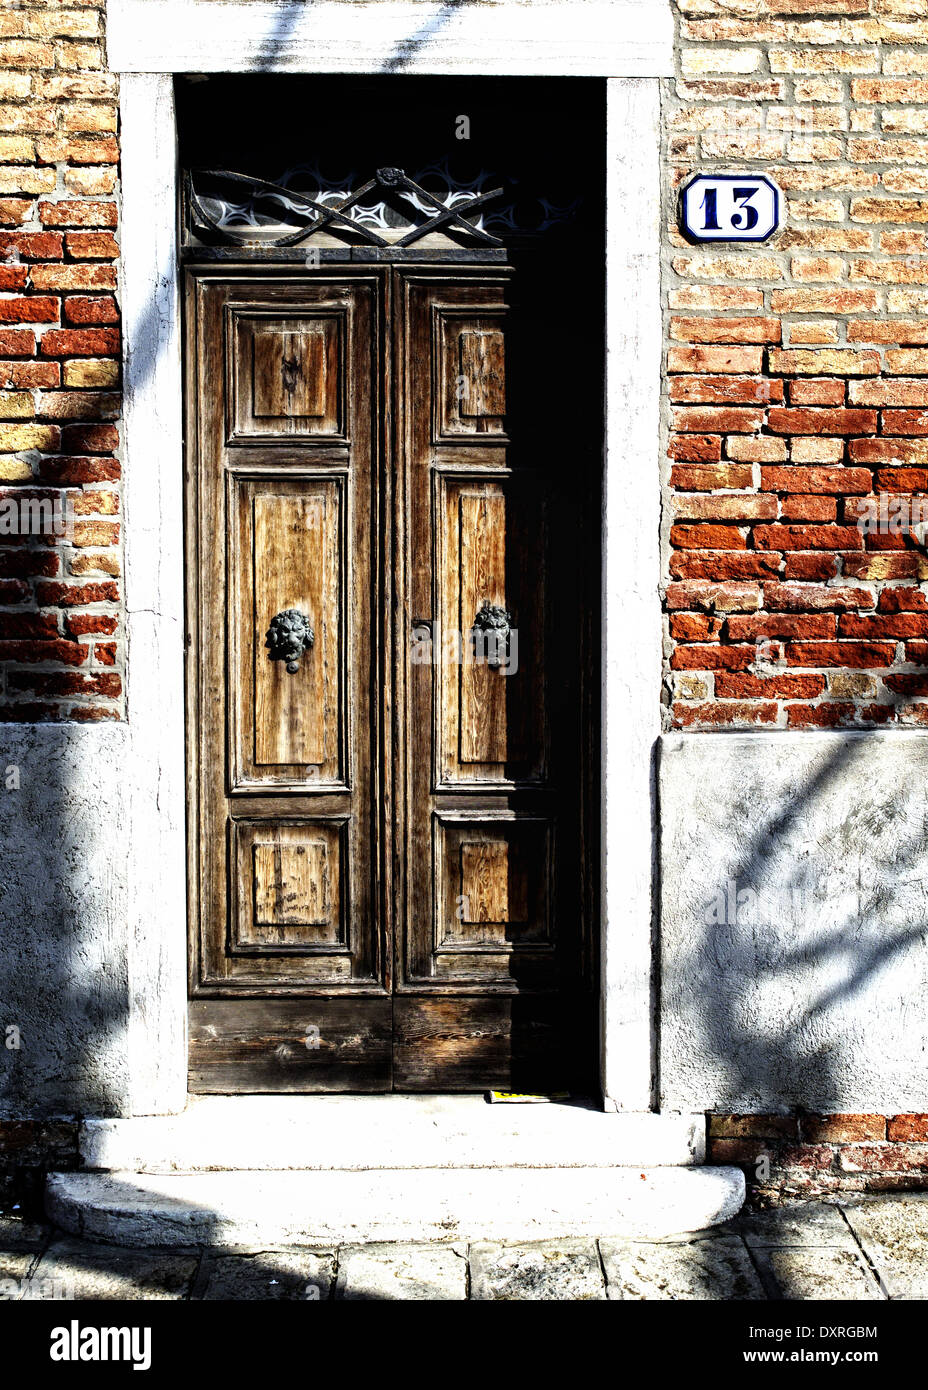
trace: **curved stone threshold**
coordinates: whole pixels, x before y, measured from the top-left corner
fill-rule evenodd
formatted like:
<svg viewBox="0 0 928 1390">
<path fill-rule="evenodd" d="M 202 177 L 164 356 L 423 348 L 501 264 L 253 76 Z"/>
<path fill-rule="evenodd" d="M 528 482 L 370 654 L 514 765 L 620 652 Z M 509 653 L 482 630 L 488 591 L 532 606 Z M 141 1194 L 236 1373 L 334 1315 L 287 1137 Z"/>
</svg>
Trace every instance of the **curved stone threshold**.
<svg viewBox="0 0 928 1390">
<path fill-rule="evenodd" d="M 398 1169 L 373 1171 L 227 1172 L 162 1175 L 130 1173 L 60 1173 L 48 1175 L 45 1209 L 55 1226 L 86 1239 L 134 1247 L 328 1247 L 334 1243 L 445 1242 L 460 1240 L 534 1241 L 572 1236 L 609 1236 L 661 1239 L 714 1226 L 735 1216 L 744 1202 L 744 1173 L 728 1166 L 648 1169 Z"/>
</svg>

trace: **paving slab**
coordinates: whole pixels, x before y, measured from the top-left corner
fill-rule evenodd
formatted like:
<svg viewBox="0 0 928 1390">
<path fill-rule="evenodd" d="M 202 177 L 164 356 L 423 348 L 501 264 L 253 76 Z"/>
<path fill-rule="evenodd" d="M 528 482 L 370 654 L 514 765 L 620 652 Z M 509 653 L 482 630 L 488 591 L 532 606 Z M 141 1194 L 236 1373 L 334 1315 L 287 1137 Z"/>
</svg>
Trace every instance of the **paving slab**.
<svg viewBox="0 0 928 1390">
<path fill-rule="evenodd" d="M 906 1299 L 928 1297 L 928 1194 L 885 1197 L 862 1198 L 843 1204 L 847 1219 L 868 1255 L 878 1270 L 890 1297 Z"/>
<path fill-rule="evenodd" d="M 459 1246 L 411 1245 L 365 1245 L 341 1248 L 338 1257 L 338 1273 L 335 1295 L 338 1300 L 442 1301 L 467 1300 L 467 1262 L 465 1249 Z"/>
<path fill-rule="evenodd" d="M 814 1301 L 819 1300 L 879 1300 L 883 1297 L 878 1284 L 859 1251 L 831 1248 L 792 1247 L 759 1249 L 757 1255 L 759 1265 L 772 1285 L 771 1296 L 786 1300 Z"/>
<path fill-rule="evenodd" d="M 492 1242 L 477 1242 L 470 1246 L 471 1298 L 480 1301 L 584 1301 L 605 1299 L 603 1276 L 595 1242 L 566 1239 L 533 1244 L 508 1245 Z"/>
<path fill-rule="evenodd" d="M 746 1247 L 738 1237 L 730 1236 L 686 1242 L 674 1245 L 600 1240 L 599 1244 L 607 1279 L 608 1297 L 614 1300 L 674 1300 L 763 1301 L 766 1295 Z"/>
<path fill-rule="evenodd" d="M 28 1282 L 28 1273 L 39 1257 L 36 1251 L 17 1251 L 1 1250 L 0 1255 L 0 1301 L 18 1301 L 23 1298 Z"/>
<path fill-rule="evenodd" d="M 209 1255 L 205 1256 L 200 1286 L 203 1290 L 201 1297 L 206 1301 L 325 1301 L 330 1297 L 335 1272 L 335 1254 L 291 1248 L 284 1251 L 268 1251 L 231 1255 Z"/>
<path fill-rule="evenodd" d="M 844 1195 L 839 1200 L 793 1203 L 767 1211 L 746 1212 L 722 1225 L 680 1236 L 609 1233 L 609 1237 L 571 1233 L 540 1240 L 487 1240 L 478 1235 L 468 1247 L 465 1241 L 344 1243 L 227 1245 L 207 1242 L 202 1255 L 180 1241 L 154 1248 L 115 1246 L 62 1235 L 41 1224 L 0 1217 L 0 1299 L 205 1299 L 209 1301 L 442 1300 L 512 1301 L 643 1300 L 872 1300 L 928 1298 L 928 1194 Z"/>
<path fill-rule="evenodd" d="M 197 1256 L 168 1252 L 126 1249 L 61 1239 L 53 1243 L 41 1258 L 29 1284 L 25 1297 L 34 1298 L 109 1300 L 175 1300 L 187 1297 L 198 1263 Z"/>
<path fill-rule="evenodd" d="M 856 1251 L 857 1244 L 838 1206 L 822 1203 L 802 1203 L 772 1209 L 767 1211 L 745 1210 L 731 1222 L 726 1224 L 725 1230 L 741 1235 L 750 1247 L 836 1247 Z"/>
</svg>

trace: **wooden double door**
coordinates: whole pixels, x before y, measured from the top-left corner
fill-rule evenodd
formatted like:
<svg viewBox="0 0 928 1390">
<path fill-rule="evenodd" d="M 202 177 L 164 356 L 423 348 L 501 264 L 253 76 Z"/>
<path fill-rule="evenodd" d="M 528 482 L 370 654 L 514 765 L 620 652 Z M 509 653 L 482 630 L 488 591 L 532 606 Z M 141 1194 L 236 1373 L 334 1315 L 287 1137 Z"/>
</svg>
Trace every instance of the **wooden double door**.
<svg viewBox="0 0 928 1390">
<path fill-rule="evenodd" d="M 190 1089 L 209 1092 L 590 1089 L 596 1019 L 592 1001 L 589 774 L 594 722 L 589 631 L 592 537 L 577 414 L 569 383 L 582 378 L 565 332 L 569 306 L 552 334 L 552 307 L 523 296 L 510 267 L 341 266 L 310 269 L 212 266 L 188 271 L 188 665 L 190 804 Z"/>
</svg>

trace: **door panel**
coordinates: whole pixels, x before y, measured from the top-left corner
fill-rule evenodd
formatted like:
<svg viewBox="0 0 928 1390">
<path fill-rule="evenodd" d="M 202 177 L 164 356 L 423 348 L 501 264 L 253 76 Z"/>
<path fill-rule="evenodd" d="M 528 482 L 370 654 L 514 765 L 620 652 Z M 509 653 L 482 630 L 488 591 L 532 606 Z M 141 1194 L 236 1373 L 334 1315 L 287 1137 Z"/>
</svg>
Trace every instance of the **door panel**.
<svg viewBox="0 0 928 1390">
<path fill-rule="evenodd" d="M 564 637 L 551 596 L 552 581 L 567 558 L 552 541 L 548 517 L 561 507 L 550 424 L 531 420 L 541 407 L 516 408 L 520 355 L 543 351 L 528 320 L 517 323 L 510 306 L 510 272 L 481 275 L 409 273 L 398 293 L 403 370 L 401 446 L 407 486 L 409 663 L 407 679 L 409 781 L 405 893 L 395 1009 L 394 1085 L 412 1089 L 471 1089 L 478 1074 L 486 1087 L 559 1086 L 576 1074 L 575 997 L 579 991 L 579 730 L 577 621 Z M 575 752 L 553 767 L 549 752 L 550 688 L 557 689 L 560 736 Z M 557 670 L 548 659 L 552 631 L 558 634 Z"/>
<path fill-rule="evenodd" d="M 553 939 L 551 870 L 552 866 L 552 822 L 507 811 L 437 813 L 433 821 L 433 853 L 436 882 L 436 926 L 432 977 L 448 981 L 508 984 L 514 976 L 522 984 L 541 984 L 553 973 L 554 961 L 549 958 Z"/>
<path fill-rule="evenodd" d="M 317 962 L 314 972 L 345 979 L 350 976 L 343 878 L 348 859 L 347 820 L 322 817 L 297 823 L 260 821 L 234 823 L 233 868 L 236 877 L 229 950 L 234 954 L 275 954 L 283 949 L 299 951 L 302 955 L 337 955 L 342 959 Z"/>
<path fill-rule="evenodd" d="M 585 877 L 582 575 L 588 551 L 578 520 L 584 510 L 551 414 L 557 392 L 538 400 L 539 365 L 557 359 L 543 303 L 513 307 L 509 267 L 356 267 L 309 273 L 247 267 L 191 271 L 188 297 L 191 788 L 191 1088 L 200 1091 L 263 1091 L 549 1089 L 581 1084 L 595 1021 L 587 974 Z M 565 431 L 576 430 L 577 398 L 565 390 Z"/>
<path fill-rule="evenodd" d="M 229 479 L 228 509 L 236 544 L 230 557 L 230 578 L 238 618 L 232 630 L 230 704 L 233 710 L 231 762 L 235 788 L 305 787 L 308 778 L 316 789 L 346 789 L 343 689 L 350 701 L 349 672 L 345 670 L 347 604 L 343 577 L 348 567 L 343 523 L 345 477 L 318 479 L 244 478 L 235 475 Z M 270 660 L 266 636 L 276 614 L 294 609 L 310 615 L 314 645 L 300 658 L 298 671 L 289 673 L 283 660 Z"/>
<path fill-rule="evenodd" d="M 545 774 L 545 694 L 544 683 L 545 499 L 521 477 L 439 472 L 437 466 L 433 476 L 437 495 L 434 526 L 438 604 L 435 644 L 439 654 L 437 698 L 439 741 L 436 775 L 440 788 L 450 790 L 462 784 L 502 784 L 543 781 Z M 512 631 L 507 637 L 475 625 L 485 604 L 507 611 Z"/>
<path fill-rule="evenodd" d="M 323 442 L 344 436 L 342 404 L 345 396 L 343 345 L 348 329 L 346 313 L 283 315 L 229 308 L 228 325 L 231 340 L 226 367 L 228 386 L 228 436 L 230 442 L 312 440 Z"/>
<path fill-rule="evenodd" d="M 495 312 L 488 308 L 482 313 L 457 312 L 449 303 L 434 308 L 430 356 L 437 385 L 433 407 L 434 414 L 433 439 L 435 443 L 472 442 L 475 435 L 487 435 L 496 442 L 506 441 L 505 313 L 501 305 Z"/>
<path fill-rule="evenodd" d="M 191 277 L 188 311 L 197 347 L 189 530 L 195 577 L 190 655 L 191 701 L 198 712 L 191 876 L 196 882 L 191 979 L 191 1084 L 201 1090 L 389 1089 L 390 967 L 379 909 L 376 786 L 380 761 L 376 704 L 381 653 L 372 616 L 381 607 L 378 515 L 380 448 L 374 426 L 381 389 L 380 329 L 383 301 L 383 274 L 317 278 L 206 273 Z M 300 635 L 295 650 L 274 641 L 275 619 L 280 632 Z"/>
</svg>

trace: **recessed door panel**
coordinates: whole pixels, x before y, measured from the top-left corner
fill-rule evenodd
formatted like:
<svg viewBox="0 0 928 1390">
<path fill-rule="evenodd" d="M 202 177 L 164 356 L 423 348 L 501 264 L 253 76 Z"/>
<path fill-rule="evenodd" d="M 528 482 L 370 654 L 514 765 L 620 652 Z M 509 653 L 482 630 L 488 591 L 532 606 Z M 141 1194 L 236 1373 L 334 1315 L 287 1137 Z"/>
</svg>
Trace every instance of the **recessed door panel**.
<svg viewBox="0 0 928 1390">
<path fill-rule="evenodd" d="M 546 759 L 545 624 L 545 508 L 538 481 L 512 477 L 433 472 L 436 495 L 434 523 L 438 601 L 436 688 L 439 738 L 437 776 L 440 785 L 534 783 L 544 780 Z"/>
<path fill-rule="evenodd" d="M 432 405 L 434 442 L 471 442 L 474 436 L 485 436 L 494 442 L 506 442 L 506 323 L 504 307 L 480 314 L 459 312 L 449 306 L 434 306 L 431 352 L 436 388 Z"/>
<path fill-rule="evenodd" d="M 320 771 L 331 758 L 333 747 L 332 726 L 337 726 L 337 682 L 328 679 L 333 672 L 324 652 L 338 628 L 337 559 L 338 532 L 335 497 L 320 490 L 292 498 L 276 493 L 252 498 L 253 645 L 255 679 L 254 762 L 258 768 L 302 763 Z M 297 670 L 291 672 L 284 658 L 266 649 L 273 621 L 282 612 L 309 616 L 311 644 L 296 661 Z"/>
<path fill-rule="evenodd" d="M 552 874 L 553 827 L 548 821 L 501 810 L 497 812 L 437 812 L 434 821 L 433 855 L 436 886 L 433 961 L 433 976 L 436 980 L 507 985 L 513 980 L 537 986 L 554 983 L 555 962 L 552 950 L 554 913 Z"/>
<path fill-rule="evenodd" d="M 351 696 L 345 658 L 349 639 L 343 576 L 350 571 L 344 524 L 345 477 L 296 479 L 232 476 L 229 480 L 229 512 L 234 521 L 234 545 L 229 553 L 235 602 L 231 613 L 230 652 L 233 786 L 237 789 L 304 786 L 309 779 L 317 789 L 345 787 L 346 712 Z M 303 650 L 288 663 L 285 645 L 277 645 L 278 631 L 289 631 L 303 623 Z"/>
<path fill-rule="evenodd" d="M 296 439 L 323 444 L 345 436 L 343 401 L 350 384 L 346 379 L 347 366 L 343 349 L 344 338 L 349 330 L 346 313 L 276 315 L 266 311 L 230 307 L 227 317 L 228 355 L 226 374 L 228 385 L 228 429 L 230 442 L 290 443 Z"/>
<path fill-rule="evenodd" d="M 233 853 L 236 898 L 232 915 L 233 933 L 230 945 L 231 951 L 258 954 L 286 949 L 307 955 L 348 954 L 347 931 L 348 912 L 347 885 L 343 881 L 348 849 L 347 822 L 338 818 L 319 818 L 300 822 L 235 822 Z M 351 965 L 346 959 L 340 968 L 341 975 Z"/>
</svg>

